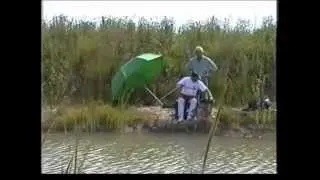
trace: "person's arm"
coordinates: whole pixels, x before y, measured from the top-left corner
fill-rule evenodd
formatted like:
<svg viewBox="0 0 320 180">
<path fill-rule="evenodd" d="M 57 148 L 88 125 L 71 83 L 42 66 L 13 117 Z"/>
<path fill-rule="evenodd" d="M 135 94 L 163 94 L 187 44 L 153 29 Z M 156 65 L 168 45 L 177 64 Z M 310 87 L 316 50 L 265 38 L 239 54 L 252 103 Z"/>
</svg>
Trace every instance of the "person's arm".
<svg viewBox="0 0 320 180">
<path fill-rule="evenodd" d="M 207 90 L 209 96 L 209 100 L 211 101 L 215 100 L 214 99 L 211 92 L 209 88 Z"/>
<path fill-rule="evenodd" d="M 185 77 L 183 78 L 177 82 L 177 91 L 179 91 L 179 95 L 182 91 L 182 89 L 185 84 L 185 82 L 187 78 Z"/>
<path fill-rule="evenodd" d="M 202 92 L 206 92 L 207 91 L 209 96 L 209 100 L 213 100 L 213 97 L 210 90 L 209 89 L 203 82 L 199 80 L 199 87 Z"/>
<path fill-rule="evenodd" d="M 179 88 L 183 87 L 184 83 L 185 83 L 186 77 L 183 78 L 177 82 L 177 87 Z"/>
<path fill-rule="evenodd" d="M 208 57 L 207 58 L 209 72 L 207 73 L 211 73 L 217 71 L 218 69 L 217 65 Z"/>
<path fill-rule="evenodd" d="M 204 92 L 208 90 L 208 87 L 200 80 L 198 80 L 199 88 L 201 91 L 202 92 Z"/>
</svg>

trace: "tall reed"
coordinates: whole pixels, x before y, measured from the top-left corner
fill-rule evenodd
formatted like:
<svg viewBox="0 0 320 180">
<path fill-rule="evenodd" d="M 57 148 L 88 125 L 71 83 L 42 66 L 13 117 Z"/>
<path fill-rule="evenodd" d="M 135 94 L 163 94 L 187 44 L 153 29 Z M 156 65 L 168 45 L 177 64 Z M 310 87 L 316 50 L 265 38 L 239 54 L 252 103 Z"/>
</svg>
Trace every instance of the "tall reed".
<svg viewBox="0 0 320 180">
<path fill-rule="evenodd" d="M 262 86 L 271 98 L 275 95 L 271 90 L 275 82 L 272 81 L 275 49 L 276 27 L 274 20 L 270 17 L 265 18 L 261 27 L 252 30 L 250 22 L 240 20 L 235 27 L 231 26 L 227 19 L 222 22 L 214 17 L 210 18 L 206 23 L 193 22 L 177 27 L 173 19 L 164 18 L 159 22 L 144 19 L 140 19 L 138 23 L 134 23 L 131 19 L 125 18 L 102 17 L 99 22 L 81 21 L 71 20 L 63 16 L 58 16 L 49 21 L 42 21 L 43 43 L 43 77 L 42 86 L 44 103 L 49 104 L 58 104 L 66 97 L 70 98 L 74 103 L 83 103 L 93 100 L 101 100 L 105 102 L 110 102 L 111 88 L 111 80 L 114 74 L 118 71 L 120 66 L 138 54 L 146 52 L 162 53 L 168 63 L 167 73 L 161 77 L 150 88 L 155 90 L 155 94 L 160 97 L 174 87 L 176 81 L 184 72 L 184 65 L 192 55 L 193 49 L 196 45 L 202 45 L 206 51 L 206 55 L 212 58 L 218 66 L 219 70 L 211 77 L 210 88 L 214 93 L 215 98 L 223 95 L 224 77 L 223 70 L 226 64 L 230 64 L 232 80 L 228 101 L 228 105 L 240 105 L 245 103 L 255 95 L 253 89 L 256 85 L 256 80 L 265 77 L 265 82 Z M 152 104 L 153 100 L 151 96 L 145 96 L 146 92 L 142 90 L 134 91 L 128 102 L 135 103 Z"/>
<path fill-rule="evenodd" d="M 202 166 L 202 174 L 204 173 L 207 159 L 213 136 L 214 136 L 220 121 L 222 111 L 224 106 L 227 101 L 227 97 L 229 96 L 230 92 L 231 80 L 232 80 L 230 76 L 230 65 L 231 63 L 226 67 L 225 72 L 225 80 L 223 94 L 220 98 L 219 97 L 217 102 L 218 104 L 218 110 L 214 120 L 214 124 L 213 122 L 212 125 L 210 129 L 207 143 L 205 147 L 205 149 Z"/>
</svg>

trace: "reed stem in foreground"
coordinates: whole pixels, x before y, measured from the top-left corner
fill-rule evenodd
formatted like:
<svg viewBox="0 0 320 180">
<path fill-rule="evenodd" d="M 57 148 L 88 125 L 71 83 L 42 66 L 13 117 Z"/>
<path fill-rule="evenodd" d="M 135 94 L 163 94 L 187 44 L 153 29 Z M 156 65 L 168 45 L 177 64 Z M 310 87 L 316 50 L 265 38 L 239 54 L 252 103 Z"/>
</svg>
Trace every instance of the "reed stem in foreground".
<svg viewBox="0 0 320 180">
<path fill-rule="evenodd" d="M 217 113 L 215 123 L 211 126 L 209 134 L 209 136 L 205 150 L 203 162 L 202 167 L 202 174 L 204 173 L 207 159 L 208 155 L 208 151 L 209 151 L 213 136 L 214 136 L 217 128 L 219 124 L 220 119 L 222 110 L 223 110 L 223 107 L 226 95 L 228 94 L 230 86 L 229 79 L 228 77 L 227 80 L 227 86 L 220 102 L 220 104 Z"/>
</svg>

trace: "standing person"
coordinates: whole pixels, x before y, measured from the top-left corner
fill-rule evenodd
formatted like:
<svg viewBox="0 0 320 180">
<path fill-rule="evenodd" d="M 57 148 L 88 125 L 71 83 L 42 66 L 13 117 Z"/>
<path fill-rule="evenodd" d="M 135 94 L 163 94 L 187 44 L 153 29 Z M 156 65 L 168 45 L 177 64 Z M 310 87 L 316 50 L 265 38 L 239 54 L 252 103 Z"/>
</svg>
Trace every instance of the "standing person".
<svg viewBox="0 0 320 180">
<path fill-rule="evenodd" d="M 218 70 L 218 68 L 216 64 L 208 57 L 204 55 L 204 51 L 202 47 L 201 46 L 197 46 L 195 49 L 195 56 L 191 58 L 189 62 L 185 65 L 187 66 L 185 67 L 188 72 L 195 72 L 200 76 L 201 80 L 202 81 L 204 82 L 206 86 L 208 86 L 210 74 Z"/>
</svg>

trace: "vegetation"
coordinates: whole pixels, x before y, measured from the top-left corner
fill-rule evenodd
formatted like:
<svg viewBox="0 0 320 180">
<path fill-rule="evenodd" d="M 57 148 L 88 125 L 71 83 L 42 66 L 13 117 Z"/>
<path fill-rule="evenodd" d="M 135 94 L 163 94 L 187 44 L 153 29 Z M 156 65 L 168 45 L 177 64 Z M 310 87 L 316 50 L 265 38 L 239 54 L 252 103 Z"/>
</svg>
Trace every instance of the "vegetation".
<svg viewBox="0 0 320 180">
<path fill-rule="evenodd" d="M 228 18 L 222 22 L 214 17 L 210 18 L 206 23 L 192 22 L 179 27 L 175 26 L 174 19 L 164 18 L 158 23 L 141 18 L 138 23 L 134 23 L 132 19 L 124 18 L 102 17 L 99 22 L 69 20 L 65 16 L 60 16 L 48 21 L 42 21 L 43 51 L 43 78 L 42 83 L 43 97 L 43 103 L 47 105 L 59 105 L 67 99 L 73 104 L 80 104 L 76 106 L 60 106 L 55 116 L 51 117 L 53 121 L 48 121 L 48 129 L 65 130 L 84 130 L 92 132 L 100 128 L 113 129 L 120 128 L 123 124 L 130 125 L 149 120 L 147 116 L 139 113 L 129 108 L 113 107 L 109 105 L 111 98 L 111 79 L 121 65 L 140 53 L 150 52 L 163 54 L 169 65 L 168 70 L 151 88 L 157 96 L 161 97 L 174 87 L 177 79 L 184 74 L 184 66 L 192 54 L 193 48 L 198 45 L 203 46 L 207 56 L 211 57 L 218 66 L 219 70 L 211 78 L 210 87 L 219 104 L 219 112 L 214 124 L 211 128 L 207 145 L 205 151 L 202 169 L 204 172 L 208 151 L 212 138 L 220 122 L 228 124 L 235 128 L 245 123 L 270 124 L 275 122 L 275 115 L 270 112 L 259 112 L 245 116 L 232 113 L 226 106 L 236 106 L 243 105 L 252 99 L 268 94 L 273 100 L 275 83 L 274 79 L 276 26 L 274 20 L 270 17 L 265 18 L 261 27 L 253 29 L 249 21 L 239 20 L 235 27 L 231 27 Z M 78 161 L 78 140 L 76 140 L 74 152 L 62 173 L 80 173 L 85 157 L 82 161 Z M 129 103 L 151 104 L 153 100 L 151 96 L 145 96 L 145 91 L 135 91 Z M 104 103 L 91 103 L 94 101 L 101 101 Z M 44 135 L 42 142 L 46 141 Z"/>
<path fill-rule="evenodd" d="M 237 129 L 241 127 L 245 127 L 249 125 L 258 125 L 267 127 L 272 126 L 274 126 L 276 122 L 276 111 L 271 110 L 267 110 L 248 112 L 244 112 L 232 109 L 233 108 L 224 108 L 221 113 L 221 114 L 220 120 L 221 126 L 228 126 L 224 128 L 226 128 Z"/>
<path fill-rule="evenodd" d="M 249 113 L 247 112 L 236 111 L 231 108 L 228 108 L 225 103 L 229 93 L 232 83 L 232 79 L 227 75 L 225 79 L 224 77 L 223 95 L 218 98 L 217 102 L 218 106 L 217 110 L 216 117 L 213 122 L 215 123 L 210 127 L 210 129 L 207 144 L 206 144 L 203 156 L 202 167 L 201 171 L 203 175 L 204 171 L 205 173 L 206 163 L 208 157 L 208 153 L 211 146 L 213 136 L 216 135 L 217 128 L 223 129 L 220 125 L 228 125 L 227 129 L 239 129 L 243 125 L 262 125 L 262 127 L 266 125 L 271 125 L 269 124 L 275 125 L 276 115 L 273 111 L 260 109 L 257 111 Z M 227 74 L 230 72 L 226 72 Z"/>
<path fill-rule="evenodd" d="M 85 105 L 69 106 L 62 106 L 56 111 L 55 116 L 51 116 L 49 120 L 43 125 L 43 129 L 68 132 L 76 130 L 79 130 L 87 132 L 94 132 L 98 130 L 114 130 L 121 129 L 126 126 L 135 126 L 139 123 L 143 123 L 149 120 L 148 116 L 137 111 L 132 108 L 114 107 L 109 106 L 111 105 L 104 104 L 97 102 L 91 102 Z M 53 121 L 55 123 L 49 123 Z"/>
<path fill-rule="evenodd" d="M 250 22 L 241 19 L 235 27 L 231 27 L 227 18 L 222 22 L 213 17 L 203 24 L 195 22 L 176 27 L 173 19 L 163 18 L 160 22 L 156 22 L 140 19 L 138 23 L 134 23 L 131 19 L 123 18 L 102 17 L 99 23 L 94 22 L 69 20 L 65 16 L 58 16 L 49 21 L 42 21 L 43 51 L 43 79 L 42 83 L 43 95 L 43 103 L 50 105 L 59 105 L 66 96 L 74 103 L 83 103 L 93 100 L 101 100 L 106 103 L 110 103 L 110 91 L 111 79 L 120 66 L 136 55 L 146 52 L 162 53 L 168 62 L 169 66 L 166 74 L 157 81 L 151 88 L 160 97 L 173 88 L 176 81 L 184 72 L 183 68 L 196 45 L 203 45 L 207 55 L 213 59 L 220 69 L 212 76 L 210 88 L 216 98 L 223 94 L 224 79 L 227 74 L 231 81 L 229 90 L 225 100 L 226 105 L 236 106 L 245 104 L 251 99 L 265 93 L 273 97 L 272 89 L 275 85 L 273 79 L 273 71 L 275 56 L 275 49 L 276 27 L 274 20 L 270 17 L 264 19 L 262 27 L 253 30 Z M 146 96 L 144 91 L 136 91 L 130 99 L 130 103 L 152 103 L 152 97 Z"/>
</svg>

